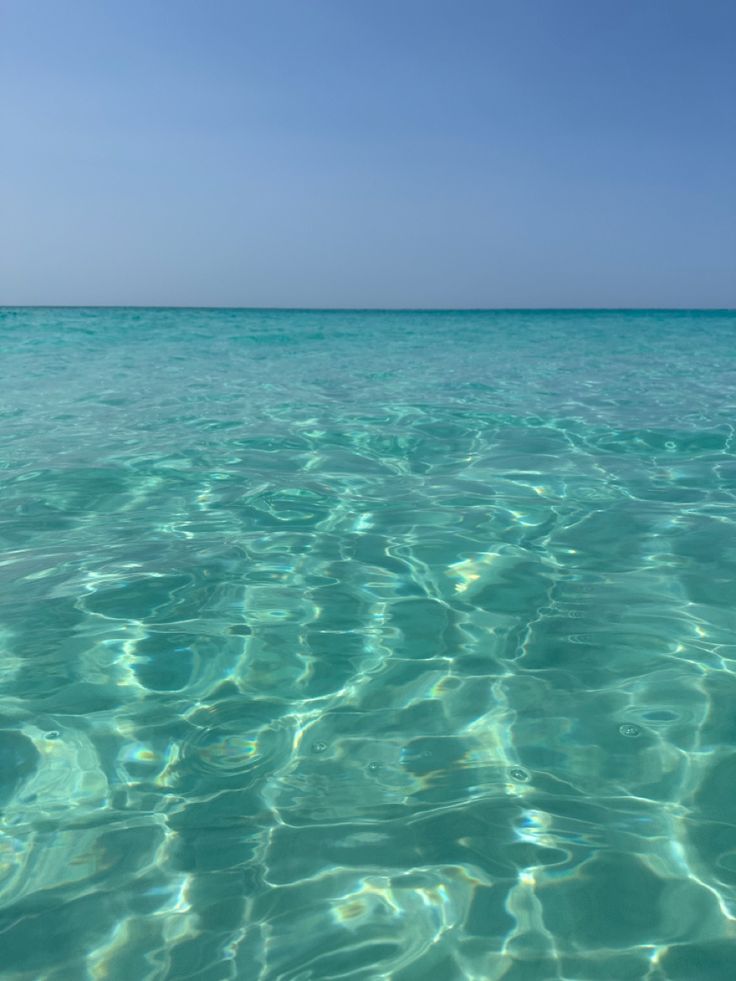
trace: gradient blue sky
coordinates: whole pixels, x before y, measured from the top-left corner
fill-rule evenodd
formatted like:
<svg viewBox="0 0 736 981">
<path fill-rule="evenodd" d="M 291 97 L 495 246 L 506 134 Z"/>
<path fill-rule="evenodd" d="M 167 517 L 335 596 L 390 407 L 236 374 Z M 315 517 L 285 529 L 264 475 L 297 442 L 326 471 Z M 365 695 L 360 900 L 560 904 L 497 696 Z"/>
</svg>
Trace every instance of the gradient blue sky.
<svg viewBox="0 0 736 981">
<path fill-rule="evenodd" d="M 0 303 L 385 307 L 736 306 L 735 0 L 136 0 L 0 0 L 0 209 Z"/>
</svg>

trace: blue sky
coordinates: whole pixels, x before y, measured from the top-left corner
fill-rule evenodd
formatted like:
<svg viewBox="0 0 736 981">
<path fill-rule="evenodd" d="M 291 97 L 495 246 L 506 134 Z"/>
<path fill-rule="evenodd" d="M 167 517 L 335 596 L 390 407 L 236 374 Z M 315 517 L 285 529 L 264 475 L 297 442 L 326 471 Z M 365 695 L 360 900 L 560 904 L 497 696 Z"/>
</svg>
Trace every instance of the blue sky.
<svg viewBox="0 0 736 981">
<path fill-rule="evenodd" d="M 0 161 L 0 303 L 378 307 L 736 306 L 736 67 L 733 56 L 736 8 L 731 0 L 202 0 L 2 0 L 0 7 L 0 123 L 3 145 Z"/>
</svg>

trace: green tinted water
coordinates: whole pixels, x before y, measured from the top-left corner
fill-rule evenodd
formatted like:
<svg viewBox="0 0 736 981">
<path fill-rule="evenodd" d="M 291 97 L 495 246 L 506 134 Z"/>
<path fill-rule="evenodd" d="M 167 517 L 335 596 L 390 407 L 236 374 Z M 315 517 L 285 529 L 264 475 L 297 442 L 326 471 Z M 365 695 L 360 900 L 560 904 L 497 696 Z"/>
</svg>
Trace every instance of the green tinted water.
<svg viewBox="0 0 736 981">
<path fill-rule="evenodd" d="M 168 979 L 527 981 L 730 981 L 736 974 L 736 316 L 725 313 L 384 313 L 122 310 L 6 310 L 0 314 L 0 545 L 0 975 L 10 981 L 150 981 Z"/>
</svg>

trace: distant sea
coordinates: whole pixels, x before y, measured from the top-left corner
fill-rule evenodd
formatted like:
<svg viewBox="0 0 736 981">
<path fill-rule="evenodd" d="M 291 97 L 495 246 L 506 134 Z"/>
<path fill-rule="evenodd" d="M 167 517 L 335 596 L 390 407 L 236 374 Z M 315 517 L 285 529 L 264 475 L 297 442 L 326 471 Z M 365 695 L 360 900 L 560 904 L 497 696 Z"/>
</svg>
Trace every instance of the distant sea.
<svg viewBox="0 0 736 981">
<path fill-rule="evenodd" d="M 350 312 L 244 310 L 7 308 L 0 311 L 0 971 L 3 981 L 374 981 L 732 981 L 736 975 L 736 313 L 720 311 Z"/>
</svg>

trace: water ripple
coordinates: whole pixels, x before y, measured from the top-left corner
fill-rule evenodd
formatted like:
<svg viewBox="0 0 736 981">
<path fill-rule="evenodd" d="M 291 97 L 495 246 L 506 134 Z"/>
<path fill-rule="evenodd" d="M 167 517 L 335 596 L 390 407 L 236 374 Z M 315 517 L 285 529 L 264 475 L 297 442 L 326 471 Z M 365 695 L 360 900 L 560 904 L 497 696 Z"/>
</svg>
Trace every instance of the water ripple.
<svg viewBox="0 0 736 981">
<path fill-rule="evenodd" d="M 736 931 L 736 466 L 734 316 L 725 312 L 396 313 L 121 310 L 0 310 L 4 362 L 0 529 L 0 923 L 3 979 L 55 981 L 257 978 L 261 981 L 356 979 L 731 981 Z"/>
</svg>

